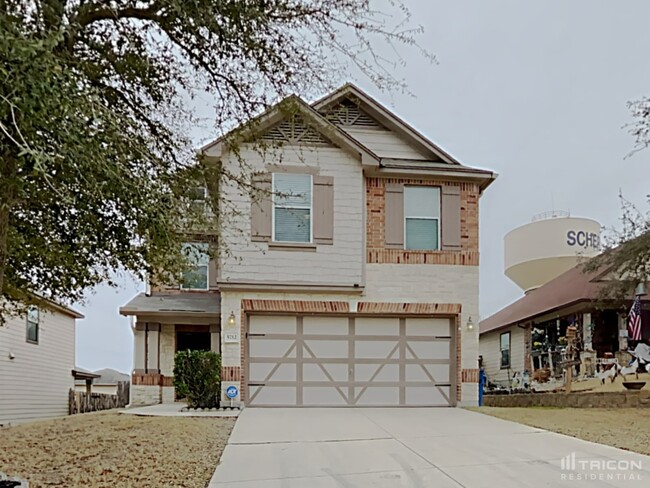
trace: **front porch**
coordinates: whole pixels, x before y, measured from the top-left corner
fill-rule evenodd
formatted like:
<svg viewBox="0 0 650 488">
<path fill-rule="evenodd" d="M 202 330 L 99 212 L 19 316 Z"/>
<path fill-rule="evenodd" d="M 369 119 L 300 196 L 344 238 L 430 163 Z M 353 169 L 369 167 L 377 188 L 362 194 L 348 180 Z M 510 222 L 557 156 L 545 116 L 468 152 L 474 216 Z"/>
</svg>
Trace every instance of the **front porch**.
<svg viewBox="0 0 650 488">
<path fill-rule="evenodd" d="M 178 293 L 162 295 L 139 295 L 119 310 L 121 314 L 134 317 L 133 331 L 134 335 L 134 366 L 131 385 L 131 405 L 148 405 L 160 403 L 173 403 L 176 399 L 173 384 L 174 359 L 176 352 L 184 350 L 210 350 L 221 354 L 220 298 L 218 293 Z"/>
</svg>

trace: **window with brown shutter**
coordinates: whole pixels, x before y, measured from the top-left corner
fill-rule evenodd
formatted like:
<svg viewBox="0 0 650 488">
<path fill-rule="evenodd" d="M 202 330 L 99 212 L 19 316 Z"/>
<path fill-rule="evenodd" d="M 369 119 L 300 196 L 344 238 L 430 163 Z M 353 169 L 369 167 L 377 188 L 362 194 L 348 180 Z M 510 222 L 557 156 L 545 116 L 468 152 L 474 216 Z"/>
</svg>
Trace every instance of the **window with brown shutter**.
<svg viewBox="0 0 650 488">
<path fill-rule="evenodd" d="M 271 174 L 253 175 L 252 183 L 255 190 L 252 196 L 251 207 L 251 237 L 253 241 L 259 241 L 266 242 L 270 241 L 272 233 L 272 211 L 271 178 Z"/>
<path fill-rule="evenodd" d="M 386 248 L 390 248 L 403 249 L 404 245 L 404 185 L 395 183 L 387 183 L 385 187 L 385 242 Z"/>
<path fill-rule="evenodd" d="M 442 217 L 441 228 L 442 250 L 461 250 L 461 198 L 459 186 L 445 185 L 442 188 Z"/>
<path fill-rule="evenodd" d="M 329 245 L 333 244 L 333 237 L 334 215 L 333 209 L 334 201 L 334 196 L 333 177 L 316 175 L 313 179 L 313 208 L 314 212 L 313 225 L 313 235 L 315 244 L 324 244 Z"/>
</svg>

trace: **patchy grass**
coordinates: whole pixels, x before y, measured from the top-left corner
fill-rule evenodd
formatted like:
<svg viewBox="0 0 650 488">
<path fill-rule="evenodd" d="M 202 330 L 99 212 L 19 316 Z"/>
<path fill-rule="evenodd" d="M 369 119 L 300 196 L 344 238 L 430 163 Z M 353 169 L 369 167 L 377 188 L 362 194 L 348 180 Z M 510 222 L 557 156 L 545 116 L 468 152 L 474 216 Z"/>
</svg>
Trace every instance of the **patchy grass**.
<svg viewBox="0 0 650 488">
<path fill-rule="evenodd" d="M 650 455 L 650 408 L 626 408 L 612 409 L 590 408 L 579 409 L 571 408 L 515 408 L 479 407 L 471 410 L 507 420 L 568 435 L 574 437 L 643 454 Z"/>
<path fill-rule="evenodd" d="M 47 487 L 84 487 L 95 488 L 164 487 L 202 488 L 208 485 L 235 422 L 233 418 L 144 417 L 130 415 L 121 415 L 116 412 L 100 412 L 20 425 L 0 431 L 0 470 L 11 476 L 19 476 L 29 481 L 32 488 Z"/>
</svg>

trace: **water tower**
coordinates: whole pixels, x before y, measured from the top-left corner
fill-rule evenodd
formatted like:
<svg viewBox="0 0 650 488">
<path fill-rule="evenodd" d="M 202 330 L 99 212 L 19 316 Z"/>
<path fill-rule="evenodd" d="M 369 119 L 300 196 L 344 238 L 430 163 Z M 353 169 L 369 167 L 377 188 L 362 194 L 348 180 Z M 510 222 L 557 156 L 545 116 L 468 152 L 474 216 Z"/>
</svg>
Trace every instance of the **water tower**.
<svg viewBox="0 0 650 488">
<path fill-rule="evenodd" d="M 568 211 L 553 211 L 537 215 L 530 222 L 511 231 L 504 237 L 505 265 L 505 274 L 526 293 L 548 282 L 578 264 L 581 259 L 599 254 L 600 246 L 600 225 L 597 221 L 587 218 L 572 217 Z"/>
</svg>

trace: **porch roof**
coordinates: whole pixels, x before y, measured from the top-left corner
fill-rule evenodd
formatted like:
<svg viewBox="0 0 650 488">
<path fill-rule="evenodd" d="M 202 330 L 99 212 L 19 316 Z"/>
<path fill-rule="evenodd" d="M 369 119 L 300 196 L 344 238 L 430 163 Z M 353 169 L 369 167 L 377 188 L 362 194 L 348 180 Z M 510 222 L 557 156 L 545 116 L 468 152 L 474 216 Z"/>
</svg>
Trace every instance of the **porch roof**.
<svg viewBox="0 0 650 488">
<path fill-rule="evenodd" d="M 119 311 L 121 315 L 129 316 L 142 315 L 163 315 L 176 314 L 206 316 L 217 316 L 221 313 L 220 295 L 215 293 L 185 293 L 148 295 L 144 293 L 140 293 L 124 306 L 120 307 Z"/>
</svg>

